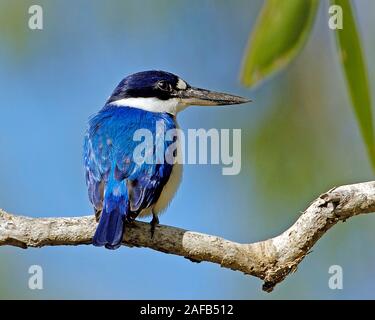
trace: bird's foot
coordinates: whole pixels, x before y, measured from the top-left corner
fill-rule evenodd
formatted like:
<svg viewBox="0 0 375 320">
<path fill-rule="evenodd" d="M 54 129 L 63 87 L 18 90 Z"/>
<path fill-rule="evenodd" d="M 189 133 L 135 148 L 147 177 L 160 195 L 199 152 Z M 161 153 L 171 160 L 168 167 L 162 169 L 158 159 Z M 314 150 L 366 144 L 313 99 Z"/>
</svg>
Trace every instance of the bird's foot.
<svg viewBox="0 0 375 320">
<path fill-rule="evenodd" d="M 137 216 L 138 215 L 134 213 L 130 213 L 126 215 L 125 218 L 125 223 L 129 225 L 134 225 L 134 222 Z"/>
<path fill-rule="evenodd" d="M 151 238 L 155 237 L 154 236 L 156 224 L 157 226 L 159 223 L 159 219 L 157 215 L 155 214 L 153 214 L 153 217 L 150 223 L 151 227 Z"/>
</svg>

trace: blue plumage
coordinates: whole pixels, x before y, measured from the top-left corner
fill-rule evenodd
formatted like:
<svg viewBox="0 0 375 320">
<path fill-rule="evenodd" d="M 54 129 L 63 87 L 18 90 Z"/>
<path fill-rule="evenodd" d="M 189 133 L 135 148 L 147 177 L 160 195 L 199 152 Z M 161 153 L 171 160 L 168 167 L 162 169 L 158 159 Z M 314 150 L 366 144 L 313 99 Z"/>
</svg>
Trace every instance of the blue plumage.
<svg viewBox="0 0 375 320">
<path fill-rule="evenodd" d="M 129 211 L 129 205 L 128 192 L 124 183 L 113 178 L 110 178 L 107 182 L 106 189 L 104 195 L 104 200 L 101 217 L 96 231 L 93 240 L 94 245 L 99 246 L 104 246 L 109 249 L 117 249 L 121 244 L 124 228 L 124 221 Z"/>
<path fill-rule="evenodd" d="M 150 130 L 153 134 L 154 140 L 161 137 L 156 136 L 161 133 L 156 131 L 157 123 L 163 123 L 165 130 L 176 129 L 174 118 L 171 114 L 150 112 L 135 108 L 106 106 L 89 121 L 89 127 L 85 136 L 84 151 L 84 157 L 86 173 L 86 182 L 88 186 L 89 198 L 96 210 L 102 210 L 100 221 L 93 240 L 94 245 L 106 247 L 112 249 L 117 248 L 121 242 L 124 225 L 124 219 L 132 215 L 136 216 L 143 210 L 148 208 L 156 202 L 171 173 L 173 165 L 165 161 L 161 163 L 143 163 L 139 165 L 133 160 L 133 151 L 139 143 L 133 139 L 134 132 L 138 129 L 143 128 Z M 165 141 L 165 151 L 173 141 Z"/>
</svg>

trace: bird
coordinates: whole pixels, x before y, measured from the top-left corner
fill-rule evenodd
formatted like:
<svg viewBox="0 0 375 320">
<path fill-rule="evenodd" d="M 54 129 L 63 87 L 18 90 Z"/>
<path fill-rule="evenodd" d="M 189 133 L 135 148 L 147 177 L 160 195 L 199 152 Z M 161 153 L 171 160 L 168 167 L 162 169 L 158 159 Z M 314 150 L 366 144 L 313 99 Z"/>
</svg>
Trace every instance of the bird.
<svg viewBox="0 0 375 320">
<path fill-rule="evenodd" d="M 103 246 L 108 249 L 116 249 L 120 247 L 127 224 L 131 224 L 137 217 L 152 216 L 151 224 L 151 237 L 154 236 L 155 228 L 159 222 L 158 215 L 166 209 L 176 192 L 181 180 L 182 172 L 182 164 L 176 160 L 182 153 L 178 136 L 172 141 L 164 141 L 163 146 L 167 151 L 173 142 L 178 146 L 174 151 L 175 161 L 160 161 L 153 163 L 145 162 L 141 163 L 134 159 L 134 150 L 140 143 L 133 138 L 136 131 L 143 128 L 149 130 L 157 140 L 161 136 L 157 129 L 157 123 L 161 124 L 166 130 L 179 128 L 176 117 L 179 112 L 192 105 L 203 106 L 229 105 L 247 103 L 249 99 L 229 94 L 212 91 L 191 86 L 184 80 L 176 75 L 166 71 L 150 70 L 132 74 L 124 78 L 116 87 L 99 112 L 90 117 L 84 139 L 83 153 L 86 183 L 89 199 L 94 208 L 96 220 L 98 224 L 93 239 L 93 246 Z M 149 151 L 155 151 L 155 143 Z M 172 156 L 166 151 L 164 157 Z"/>
</svg>

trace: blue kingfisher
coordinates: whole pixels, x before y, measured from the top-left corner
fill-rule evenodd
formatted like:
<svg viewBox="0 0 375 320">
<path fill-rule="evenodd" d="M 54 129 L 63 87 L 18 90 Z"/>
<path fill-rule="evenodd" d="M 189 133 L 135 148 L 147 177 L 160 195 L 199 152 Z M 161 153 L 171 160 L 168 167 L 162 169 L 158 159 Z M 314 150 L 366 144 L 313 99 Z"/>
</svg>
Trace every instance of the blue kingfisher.
<svg viewBox="0 0 375 320">
<path fill-rule="evenodd" d="M 159 223 L 158 214 L 168 206 L 180 183 L 182 171 L 182 164 L 177 161 L 160 161 L 140 163 L 134 159 L 134 150 L 140 142 L 133 138 L 138 129 L 147 129 L 152 133 L 156 142 L 162 132 L 156 129 L 161 123 L 165 131 L 178 128 L 176 117 L 177 113 L 191 105 L 210 106 L 240 104 L 251 101 L 241 97 L 228 94 L 215 92 L 190 86 L 187 82 L 172 73 L 154 70 L 136 73 L 128 76 L 120 82 L 106 102 L 103 108 L 90 119 L 84 142 L 84 164 L 89 198 L 94 208 L 98 225 L 92 241 L 95 246 L 104 246 L 109 249 L 117 249 L 121 244 L 127 222 L 131 223 L 137 217 L 152 215 L 151 228 L 151 234 L 154 234 L 155 226 Z M 172 143 L 178 143 L 178 137 L 174 140 L 163 139 L 164 157 L 169 157 L 168 150 Z M 180 150 L 178 146 L 173 152 L 180 156 Z M 153 153 L 155 149 L 155 144 L 149 151 Z"/>
</svg>

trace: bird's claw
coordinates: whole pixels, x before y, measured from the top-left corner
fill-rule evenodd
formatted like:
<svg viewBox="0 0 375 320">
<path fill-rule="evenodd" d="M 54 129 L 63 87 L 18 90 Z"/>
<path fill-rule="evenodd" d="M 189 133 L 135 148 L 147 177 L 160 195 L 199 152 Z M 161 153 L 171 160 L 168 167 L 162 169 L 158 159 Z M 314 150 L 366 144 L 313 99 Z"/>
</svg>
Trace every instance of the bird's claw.
<svg viewBox="0 0 375 320">
<path fill-rule="evenodd" d="M 153 214 L 153 217 L 150 223 L 151 227 L 151 239 L 153 239 L 155 231 L 156 225 L 160 224 L 159 223 L 159 220 L 157 215 Z"/>
<path fill-rule="evenodd" d="M 95 218 L 96 222 L 99 222 L 102 212 L 102 210 L 100 209 L 95 209 Z"/>
</svg>

